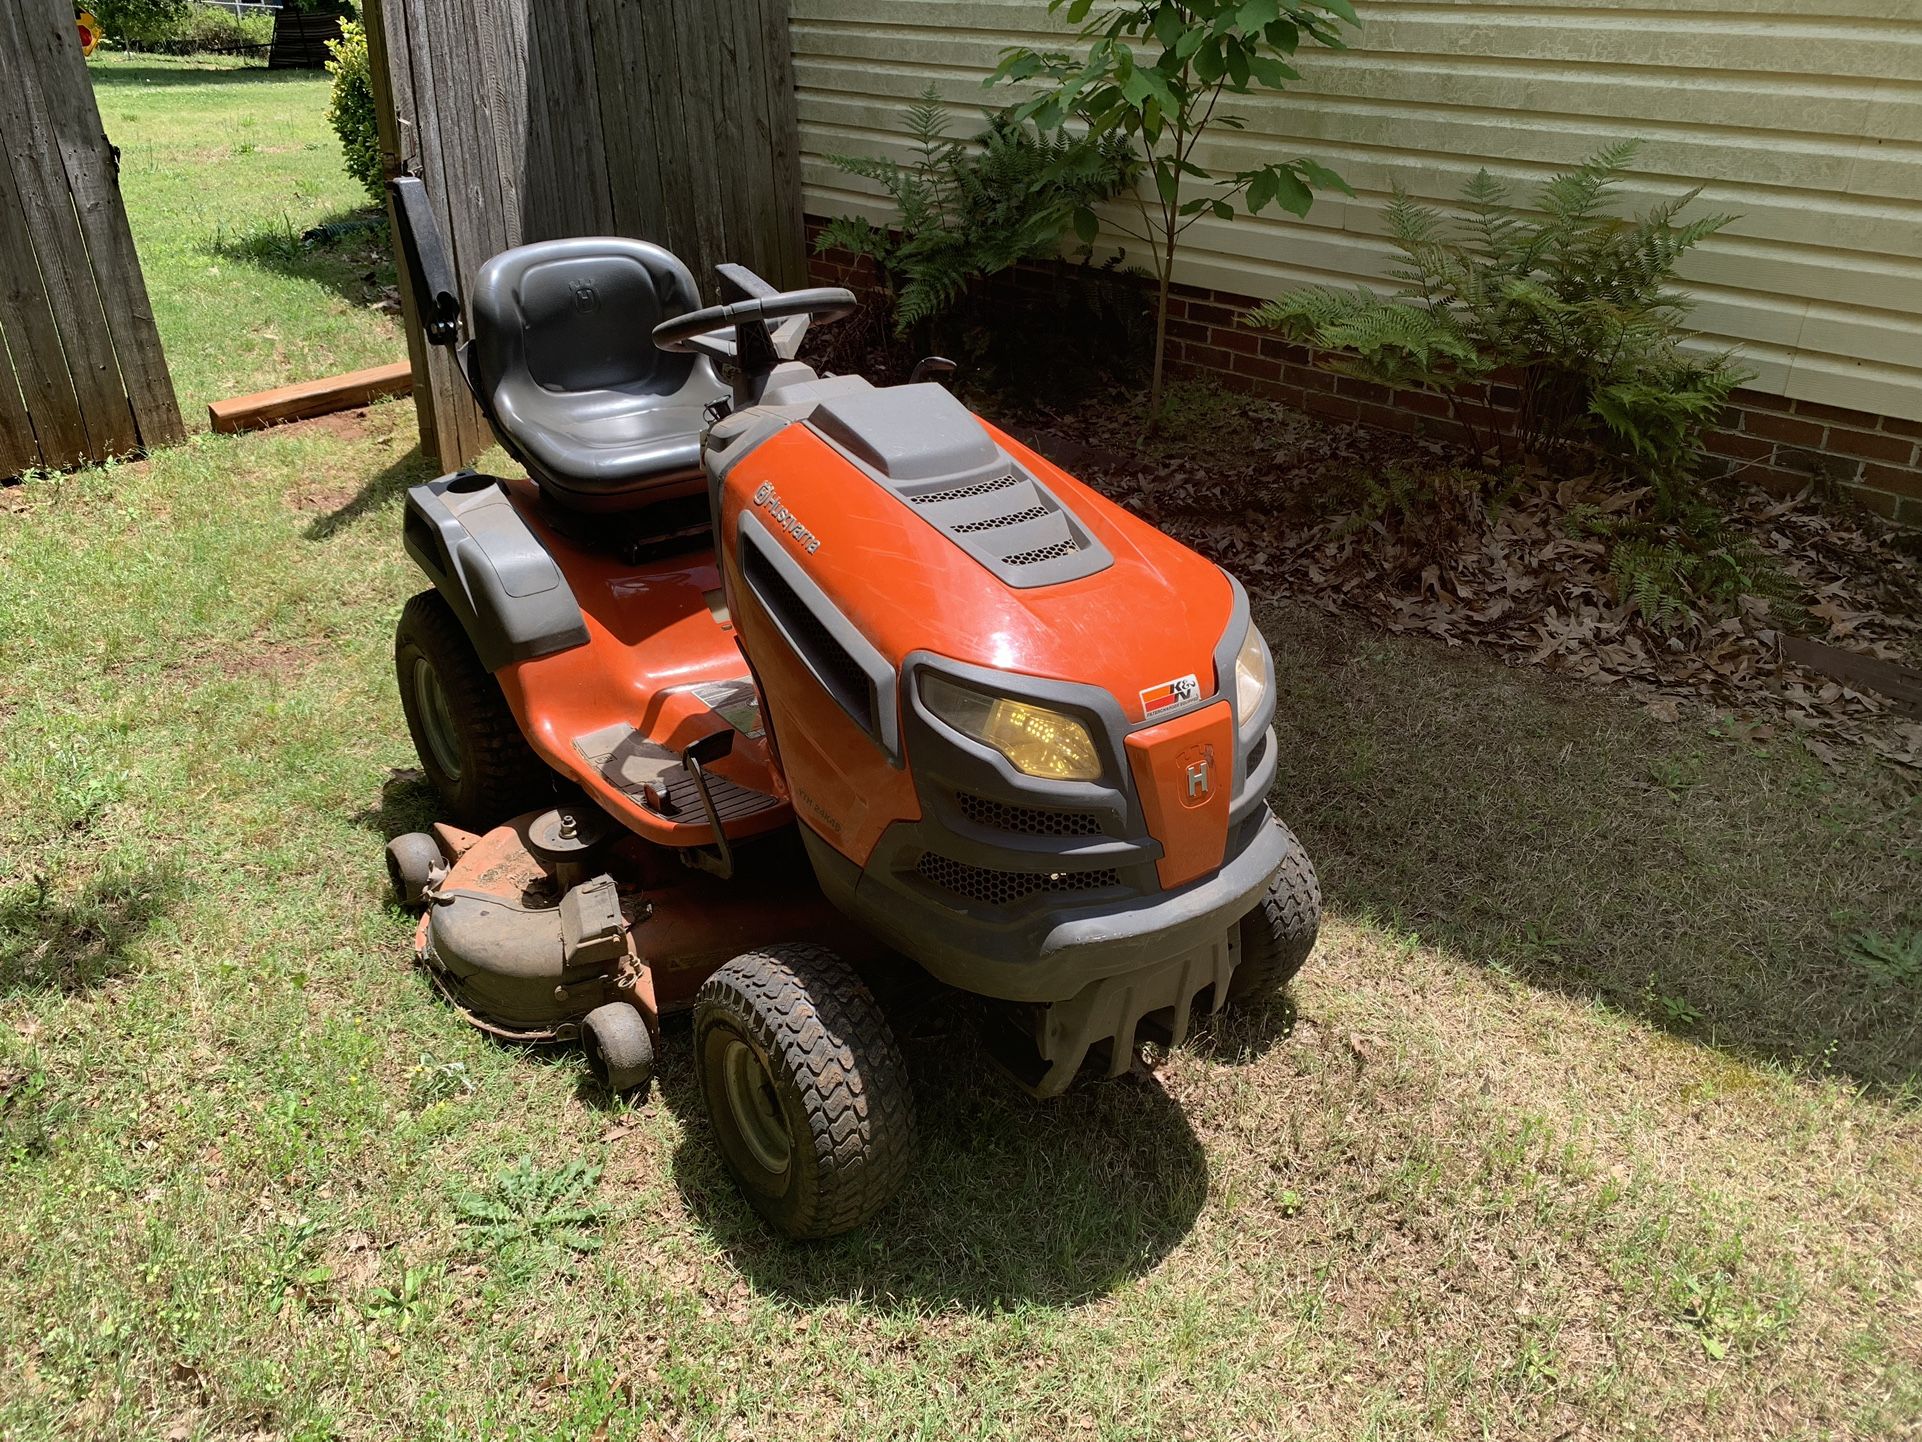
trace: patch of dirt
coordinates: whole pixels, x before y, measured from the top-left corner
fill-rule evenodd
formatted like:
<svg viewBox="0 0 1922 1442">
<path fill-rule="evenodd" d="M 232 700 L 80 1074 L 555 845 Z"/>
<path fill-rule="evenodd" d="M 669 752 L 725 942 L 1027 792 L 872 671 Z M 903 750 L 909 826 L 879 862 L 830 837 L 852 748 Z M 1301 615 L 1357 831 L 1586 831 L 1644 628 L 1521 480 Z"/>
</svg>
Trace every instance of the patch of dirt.
<svg viewBox="0 0 1922 1442">
<path fill-rule="evenodd" d="M 1734 536 L 1779 573 L 1783 595 L 1742 597 L 1729 614 L 1657 621 L 1619 593 L 1607 543 L 1582 523 L 1620 513 L 1638 499 L 1584 478 L 1529 477 L 1497 489 L 1443 445 L 1352 426 L 1326 424 L 1261 401 L 1232 398 L 1194 434 L 1142 443 L 1138 422 L 1114 407 L 1047 418 L 1043 425 L 1011 428 L 1020 438 L 1144 518 L 1218 560 L 1252 589 L 1374 621 L 1385 629 L 1493 651 L 1508 660 L 1628 689 L 1660 720 L 1674 721 L 1688 704 L 1735 717 L 1731 729 L 1754 742 L 1793 737 L 1823 764 L 1837 764 L 1839 747 L 1856 747 L 1922 772 L 1922 719 L 1895 699 L 1800 664 L 1784 653 L 1784 637 L 1806 636 L 1856 656 L 1910 668 L 1922 654 L 1922 547 L 1877 517 L 1843 510 L 1808 493 L 1784 500 L 1752 486 L 1724 482 L 1716 491 Z"/>
</svg>

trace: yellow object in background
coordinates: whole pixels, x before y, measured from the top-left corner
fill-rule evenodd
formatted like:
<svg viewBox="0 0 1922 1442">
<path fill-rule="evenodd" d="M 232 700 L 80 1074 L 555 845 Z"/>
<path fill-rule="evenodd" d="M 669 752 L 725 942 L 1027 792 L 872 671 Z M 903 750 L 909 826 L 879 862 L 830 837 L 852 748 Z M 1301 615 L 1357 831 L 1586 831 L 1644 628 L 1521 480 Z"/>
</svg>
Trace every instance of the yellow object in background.
<svg viewBox="0 0 1922 1442">
<path fill-rule="evenodd" d="M 103 32 L 98 21 L 90 12 L 82 11 L 76 16 L 76 23 L 83 55 L 90 57 L 103 37 Z"/>
</svg>

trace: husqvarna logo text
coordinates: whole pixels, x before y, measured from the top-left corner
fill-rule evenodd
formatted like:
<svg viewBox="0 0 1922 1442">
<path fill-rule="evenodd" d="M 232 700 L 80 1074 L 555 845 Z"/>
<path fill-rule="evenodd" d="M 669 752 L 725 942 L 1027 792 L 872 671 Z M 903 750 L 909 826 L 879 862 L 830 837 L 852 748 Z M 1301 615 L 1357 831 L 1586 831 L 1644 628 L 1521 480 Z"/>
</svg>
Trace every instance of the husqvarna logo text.
<svg viewBox="0 0 1922 1442">
<path fill-rule="evenodd" d="M 763 508 L 776 526 L 789 534 L 796 544 L 812 554 L 820 549 L 821 541 L 782 504 L 772 483 L 762 482 L 752 497 L 754 506 Z"/>
</svg>

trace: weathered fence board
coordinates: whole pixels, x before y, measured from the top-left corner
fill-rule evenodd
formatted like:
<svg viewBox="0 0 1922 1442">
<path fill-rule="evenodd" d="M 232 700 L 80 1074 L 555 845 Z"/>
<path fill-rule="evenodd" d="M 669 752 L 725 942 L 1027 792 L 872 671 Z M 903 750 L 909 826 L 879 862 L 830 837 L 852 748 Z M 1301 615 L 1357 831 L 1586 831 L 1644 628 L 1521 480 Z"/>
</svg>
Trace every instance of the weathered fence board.
<svg viewBox="0 0 1922 1442">
<path fill-rule="evenodd" d="M 425 181 L 464 288 L 488 257 L 514 244 L 573 235 L 620 234 L 655 241 L 680 256 L 712 299 L 714 264 L 738 260 L 784 288 L 806 284 L 794 87 L 785 0 L 367 0 L 365 10 L 387 173 L 417 174 Z M 479 455 L 492 441 L 448 354 L 422 344 L 413 296 L 403 300 L 423 449 L 450 469 Z"/>
<path fill-rule="evenodd" d="M 67 0 L 0 0 L 0 300 L 0 477 L 38 466 L 59 467 L 134 452 L 182 438 L 181 420 L 118 189 L 114 153 L 104 134 Z"/>
</svg>

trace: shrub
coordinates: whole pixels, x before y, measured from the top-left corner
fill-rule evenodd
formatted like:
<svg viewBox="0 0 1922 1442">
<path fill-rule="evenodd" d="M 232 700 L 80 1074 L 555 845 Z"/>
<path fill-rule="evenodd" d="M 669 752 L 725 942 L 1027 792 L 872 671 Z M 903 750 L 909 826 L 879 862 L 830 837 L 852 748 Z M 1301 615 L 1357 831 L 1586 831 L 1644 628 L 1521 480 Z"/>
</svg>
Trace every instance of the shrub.
<svg viewBox="0 0 1922 1442">
<path fill-rule="evenodd" d="M 1630 221 L 1609 213 L 1612 193 L 1637 147 L 1631 142 L 1611 147 L 1540 187 L 1534 214 L 1513 206 L 1507 186 L 1482 171 L 1464 188 L 1460 214 L 1446 215 L 1397 191 L 1387 213 L 1405 288 L 1393 297 L 1316 288 L 1291 292 L 1252 311 L 1248 320 L 1333 354 L 1335 369 L 1381 384 L 1440 393 L 1479 450 L 1511 461 L 1561 462 L 1577 449 L 1590 450 L 1613 472 L 1651 486 L 1661 521 L 1681 519 L 1693 504 L 1692 480 L 1703 432 L 1746 375 L 1727 353 L 1702 355 L 1683 350 L 1690 301 L 1672 287 L 1677 259 L 1735 218 L 1721 214 L 1675 223 L 1699 190 L 1660 204 Z M 1488 382 L 1513 378 L 1521 398 L 1511 425 L 1485 398 Z"/>
<path fill-rule="evenodd" d="M 1273 206 L 1305 216 L 1319 186 L 1353 193 L 1338 174 L 1305 157 L 1272 161 L 1247 169 L 1216 174 L 1203 166 L 1208 154 L 1199 148 L 1212 128 L 1240 129 L 1244 120 L 1218 108 L 1222 95 L 1244 96 L 1259 90 L 1280 91 L 1301 78 L 1290 63 L 1304 41 L 1341 49 L 1340 24 L 1360 24 L 1349 0 L 1124 0 L 1089 17 L 1095 0 L 1048 0 L 1048 13 L 1064 13 L 1086 54 L 1018 47 L 1009 49 L 989 81 L 1042 81 L 1044 89 L 1014 112 L 1050 131 L 1075 118 L 1094 135 L 1119 137 L 1138 154 L 1152 177 L 1152 195 L 1136 190 L 1140 230 L 1109 224 L 1150 246 L 1157 283 L 1154 354 L 1148 409 L 1151 427 L 1161 414 L 1170 285 L 1182 234 L 1205 216 L 1232 221 L 1237 202 L 1251 215 Z M 1091 244 L 1097 233 L 1096 216 L 1085 206 L 1075 218 L 1079 235 Z"/>
<path fill-rule="evenodd" d="M 106 35 L 117 42 L 135 45 L 152 45 L 184 23 L 189 11 L 197 7 L 194 0 L 92 0 L 86 8 L 95 15 Z"/>
<path fill-rule="evenodd" d="M 384 202 L 384 175 L 364 22 L 358 18 L 344 20 L 340 39 L 329 43 L 330 57 L 325 67 L 334 80 L 326 117 L 341 141 L 345 170 L 363 186 L 375 204 Z"/>
<path fill-rule="evenodd" d="M 1136 172 L 1127 147 L 1112 139 L 1093 141 L 1061 132 L 1045 133 L 995 114 L 972 144 L 949 136 L 950 114 L 932 87 L 906 113 L 906 129 L 919 154 L 907 165 L 886 158 L 831 156 L 841 170 L 882 184 L 899 217 L 887 228 L 855 216 L 836 217 L 820 233 L 816 249 L 843 248 L 874 260 L 892 310 L 895 334 L 902 335 L 950 310 L 972 281 L 1006 270 L 1024 260 L 1056 256 L 1077 211 L 1093 202 L 1114 196 L 1131 184 Z"/>
</svg>

